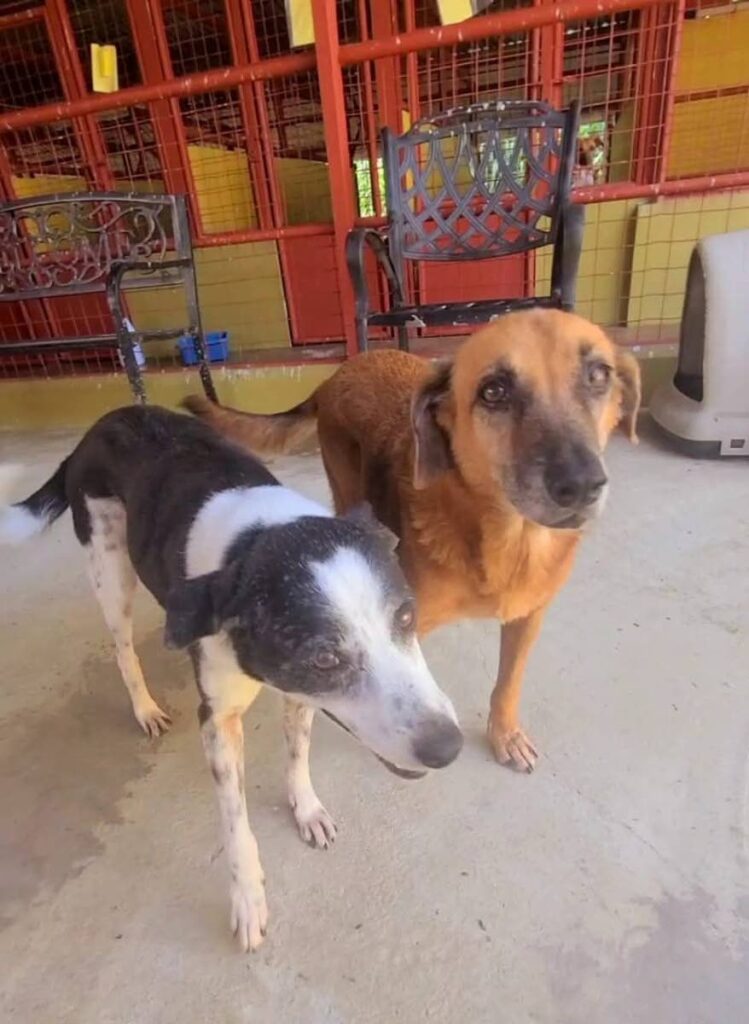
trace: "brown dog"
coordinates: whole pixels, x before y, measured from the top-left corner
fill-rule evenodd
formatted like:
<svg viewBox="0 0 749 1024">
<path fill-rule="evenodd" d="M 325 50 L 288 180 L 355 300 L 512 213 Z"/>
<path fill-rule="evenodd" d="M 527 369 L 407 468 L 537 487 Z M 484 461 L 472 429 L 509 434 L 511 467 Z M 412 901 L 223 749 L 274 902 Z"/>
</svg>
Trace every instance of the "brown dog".
<svg viewBox="0 0 749 1024">
<path fill-rule="evenodd" d="M 536 310 L 508 315 L 477 332 L 459 348 L 453 362 L 434 366 L 423 358 L 393 350 L 368 353 L 345 362 L 306 402 L 286 413 L 266 417 L 224 409 L 199 398 L 187 399 L 188 408 L 214 425 L 219 432 L 255 450 L 268 453 L 298 449 L 317 433 L 336 508 L 340 513 L 365 500 L 371 503 L 378 518 L 398 535 L 401 564 L 417 596 L 420 633 L 462 617 L 496 617 L 502 624 L 499 673 L 491 698 L 488 735 L 498 761 L 531 772 L 538 754 L 518 722 L 518 706 L 525 666 L 548 604 L 568 577 L 583 525 L 603 508 L 607 481 L 601 455 L 613 428 L 619 423 L 633 441 L 640 398 L 639 368 L 631 356 L 617 352 L 602 330 L 574 314 Z"/>
</svg>

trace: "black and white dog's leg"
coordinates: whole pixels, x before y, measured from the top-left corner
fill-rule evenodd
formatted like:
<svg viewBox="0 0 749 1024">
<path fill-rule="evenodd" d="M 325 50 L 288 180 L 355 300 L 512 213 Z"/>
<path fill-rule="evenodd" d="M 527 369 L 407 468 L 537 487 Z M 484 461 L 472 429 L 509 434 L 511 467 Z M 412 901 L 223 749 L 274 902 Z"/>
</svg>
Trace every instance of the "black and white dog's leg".
<svg viewBox="0 0 749 1024">
<path fill-rule="evenodd" d="M 334 841 L 337 829 L 334 822 L 318 798 L 311 783 L 309 764 L 309 754 L 311 730 L 314 713 L 313 709 L 285 696 L 284 701 L 284 733 L 286 738 L 288 757 L 287 778 L 289 801 L 297 822 L 301 836 L 308 843 L 325 849 Z"/>
<path fill-rule="evenodd" d="M 230 869 L 231 928 L 245 952 L 257 949 L 263 941 L 268 919 L 265 891 L 265 882 L 256 840 L 250 828 L 247 813 L 244 783 L 244 763 L 243 730 L 241 716 L 235 711 L 224 714 L 213 714 L 208 703 L 200 705 L 201 734 L 206 757 L 215 782 L 222 823 L 224 845 Z"/>
<path fill-rule="evenodd" d="M 154 737 L 167 730 L 171 719 L 156 703 L 147 688 L 139 660 L 133 645 L 132 601 L 137 584 L 137 577 L 130 560 L 127 548 L 125 511 L 123 505 L 115 499 L 96 499 L 86 498 L 91 524 L 91 537 L 85 546 L 89 577 L 115 644 L 117 663 L 130 696 L 135 717 L 147 735 Z"/>
</svg>

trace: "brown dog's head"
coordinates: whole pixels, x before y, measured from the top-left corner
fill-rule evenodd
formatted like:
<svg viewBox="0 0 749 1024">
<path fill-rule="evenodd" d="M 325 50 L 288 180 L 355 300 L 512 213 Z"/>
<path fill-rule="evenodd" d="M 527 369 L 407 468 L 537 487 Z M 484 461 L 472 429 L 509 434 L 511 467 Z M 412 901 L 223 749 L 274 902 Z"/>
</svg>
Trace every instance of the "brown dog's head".
<svg viewBox="0 0 749 1024">
<path fill-rule="evenodd" d="M 631 356 L 619 352 L 599 328 L 577 315 L 551 310 L 534 310 L 507 315 L 476 333 L 461 348 L 452 364 L 441 364 L 413 399 L 412 420 L 415 439 L 415 487 L 422 488 L 447 469 L 456 468 L 473 491 L 498 505 L 508 503 L 524 517 L 546 527 L 577 529 L 604 507 L 607 479 L 601 455 L 611 432 L 618 423 L 634 442 L 641 383 L 637 363 Z"/>
</svg>

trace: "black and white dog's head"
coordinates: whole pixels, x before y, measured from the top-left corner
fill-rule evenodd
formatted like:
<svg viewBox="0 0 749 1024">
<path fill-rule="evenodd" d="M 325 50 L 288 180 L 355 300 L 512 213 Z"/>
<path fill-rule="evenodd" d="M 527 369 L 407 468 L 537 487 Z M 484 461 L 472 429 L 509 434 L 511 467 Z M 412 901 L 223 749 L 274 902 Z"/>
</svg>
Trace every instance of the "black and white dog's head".
<svg viewBox="0 0 749 1024">
<path fill-rule="evenodd" d="M 462 737 L 450 699 L 439 689 L 427 666 L 417 640 L 415 603 L 394 555 L 395 538 L 364 514 L 340 518 L 305 516 L 285 524 L 247 531 L 236 539 L 219 570 L 187 580 L 174 588 L 167 603 L 166 643 L 183 648 L 202 638 L 218 634 L 226 639 L 241 669 L 247 674 L 326 712 L 399 774 L 407 777 L 449 764 L 462 748 Z"/>
</svg>

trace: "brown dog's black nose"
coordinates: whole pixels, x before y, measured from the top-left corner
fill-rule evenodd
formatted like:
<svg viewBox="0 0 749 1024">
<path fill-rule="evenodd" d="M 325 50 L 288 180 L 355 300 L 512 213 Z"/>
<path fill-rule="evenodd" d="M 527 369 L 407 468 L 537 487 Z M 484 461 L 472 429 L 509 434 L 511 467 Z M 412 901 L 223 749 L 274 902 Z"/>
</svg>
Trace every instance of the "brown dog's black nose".
<svg viewBox="0 0 749 1024">
<path fill-rule="evenodd" d="M 547 463 L 544 474 L 544 481 L 547 491 L 554 502 L 562 508 L 580 508 L 592 504 L 599 498 L 607 480 L 602 464 L 596 455 L 582 447 L 569 450 L 561 457 L 550 459 Z"/>
<path fill-rule="evenodd" d="M 419 735 L 413 745 L 415 756 L 425 767 L 437 769 L 450 764 L 459 754 L 463 745 L 463 735 L 460 729 L 451 719 L 445 717 L 432 720 L 422 728 Z"/>
</svg>

